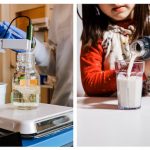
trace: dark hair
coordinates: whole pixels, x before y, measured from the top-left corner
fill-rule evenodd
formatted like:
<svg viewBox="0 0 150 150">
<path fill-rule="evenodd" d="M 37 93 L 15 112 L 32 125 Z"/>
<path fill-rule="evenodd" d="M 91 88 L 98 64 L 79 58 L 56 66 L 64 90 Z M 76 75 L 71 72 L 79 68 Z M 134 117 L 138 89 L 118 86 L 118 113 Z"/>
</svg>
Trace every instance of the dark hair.
<svg viewBox="0 0 150 150">
<path fill-rule="evenodd" d="M 102 12 L 99 8 L 97 4 L 83 4 L 82 7 L 82 16 L 83 30 L 81 38 L 82 40 L 82 44 L 84 45 L 88 43 L 88 42 L 92 40 L 92 44 L 96 45 L 94 44 L 97 42 L 98 38 L 102 38 L 103 32 L 106 31 L 109 24 L 110 23 L 114 24 L 113 23 L 109 17 Z M 134 8 L 134 13 L 133 20 L 135 28 L 135 32 L 133 36 L 133 40 L 143 36 L 146 35 L 150 35 L 150 17 L 148 20 L 149 14 L 150 16 L 149 9 L 149 4 L 136 4 Z M 100 16 L 98 13 L 99 10 Z"/>
</svg>

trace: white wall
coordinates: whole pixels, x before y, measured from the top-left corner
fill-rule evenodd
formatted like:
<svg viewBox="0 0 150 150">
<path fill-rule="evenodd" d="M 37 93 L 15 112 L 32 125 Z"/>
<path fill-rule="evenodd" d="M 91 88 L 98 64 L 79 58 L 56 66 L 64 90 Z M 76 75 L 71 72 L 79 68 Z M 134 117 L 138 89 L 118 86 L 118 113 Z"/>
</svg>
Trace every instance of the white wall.
<svg viewBox="0 0 150 150">
<path fill-rule="evenodd" d="M 77 96 L 80 97 L 80 96 L 84 96 L 84 92 L 85 93 L 83 89 L 81 81 L 80 66 L 80 59 L 81 45 L 81 40 L 80 40 L 83 27 L 82 26 L 82 21 L 79 17 L 78 15 L 77 18 Z M 81 16 L 82 18 L 82 9 L 81 5 L 82 4 L 78 5 L 78 9 Z"/>
</svg>

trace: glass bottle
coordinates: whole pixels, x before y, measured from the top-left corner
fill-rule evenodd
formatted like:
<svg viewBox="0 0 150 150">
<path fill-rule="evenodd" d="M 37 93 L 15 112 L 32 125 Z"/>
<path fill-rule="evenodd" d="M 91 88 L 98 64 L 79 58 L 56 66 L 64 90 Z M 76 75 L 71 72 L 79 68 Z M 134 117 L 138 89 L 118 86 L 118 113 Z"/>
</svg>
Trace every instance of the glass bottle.
<svg viewBox="0 0 150 150">
<path fill-rule="evenodd" d="M 12 82 L 12 86 L 11 101 L 15 107 L 16 106 L 19 109 L 31 109 L 35 108 L 39 105 L 40 97 L 40 78 L 38 72 L 36 71 L 35 64 L 35 58 L 33 53 L 29 52 L 25 53 L 18 53 L 17 58 L 17 66 L 16 71 L 14 74 Z"/>
<path fill-rule="evenodd" d="M 144 37 L 137 40 L 132 43 L 130 47 L 131 49 L 131 51 L 133 51 L 139 54 L 139 55 L 143 60 L 150 59 L 150 36 L 144 36 Z"/>
<path fill-rule="evenodd" d="M 150 36 L 143 36 L 143 37 L 133 42 L 130 47 L 131 48 L 131 52 L 137 53 L 140 59 L 146 60 L 150 59 Z M 143 95 L 147 95 L 150 96 L 150 73 L 148 76 L 147 74 L 147 78 L 144 82 L 143 80 Z"/>
</svg>

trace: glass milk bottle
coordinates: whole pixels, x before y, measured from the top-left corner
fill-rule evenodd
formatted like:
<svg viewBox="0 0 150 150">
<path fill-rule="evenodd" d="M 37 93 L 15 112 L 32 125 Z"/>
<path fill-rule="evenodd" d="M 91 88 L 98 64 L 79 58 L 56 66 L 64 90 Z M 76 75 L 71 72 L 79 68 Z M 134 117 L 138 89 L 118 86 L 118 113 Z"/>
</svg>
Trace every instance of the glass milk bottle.
<svg viewBox="0 0 150 150">
<path fill-rule="evenodd" d="M 39 105 L 40 97 L 40 78 L 38 73 L 35 68 L 35 58 L 33 53 L 29 52 L 25 53 L 18 53 L 17 58 L 17 66 L 16 71 L 14 74 L 12 83 L 12 87 L 11 100 L 14 106 L 15 106 L 19 109 L 31 109 L 35 108 Z"/>
<path fill-rule="evenodd" d="M 145 60 L 146 66 L 149 66 L 150 56 L 150 36 L 143 36 L 143 37 L 133 42 L 130 46 L 131 52 L 134 53 L 138 54 L 139 58 L 140 59 Z M 144 82 L 143 85 L 143 94 L 146 95 L 150 96 L 150 73 L 149 69 L 146 69 L 146 70 L 145 74 L 147 79 L 144 81 L 142 82 Z"/>
<path fill-rule="evenodd" d="M 150 36 L 144 36 L 144 37 L 137 40 L 133 42 L 130 46 L 131 51 L 132 51 L 139 54 L 139 57 L 144 60 L 149 59 L 150 59 Z"/>
</svg>

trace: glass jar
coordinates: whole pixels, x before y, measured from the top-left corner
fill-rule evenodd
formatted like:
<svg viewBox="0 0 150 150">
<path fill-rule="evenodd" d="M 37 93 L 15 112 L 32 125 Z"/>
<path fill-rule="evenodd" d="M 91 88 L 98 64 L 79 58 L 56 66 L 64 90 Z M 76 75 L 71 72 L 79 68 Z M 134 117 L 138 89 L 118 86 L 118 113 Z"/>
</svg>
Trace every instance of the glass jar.
<svg viewBox="0 0 150 150">
<path fill-rule="evenodd" d="M 19 109 L 31 109 L 35 108 L 39 105 L 40 97 L 40 77 L 35 67 L 35 58 L 33 53 L 29 52 L 25 53 L 18 53 L 17 58 L 17 66 L 16 71 L 14 74 L 12 82 L 12 86 L 11 101 L 15 107 L 16 106 Z"/>
</svg>

